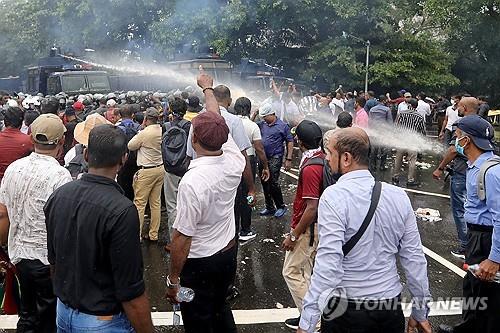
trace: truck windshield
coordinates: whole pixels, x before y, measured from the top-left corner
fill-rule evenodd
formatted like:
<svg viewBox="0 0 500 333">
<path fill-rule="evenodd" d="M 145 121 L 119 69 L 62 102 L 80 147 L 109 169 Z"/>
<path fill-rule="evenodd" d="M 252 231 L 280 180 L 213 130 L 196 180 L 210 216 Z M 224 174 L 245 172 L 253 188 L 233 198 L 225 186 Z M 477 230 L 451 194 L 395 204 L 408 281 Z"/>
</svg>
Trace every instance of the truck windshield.
<svg viewBox="0 0 500 333">
<path fill-rule="evenodd" d="M 107 76 L 103 75 L 88 75 L 88 82 L 90 91 L 109 91 L 111 90 L 109 80 Z"/>
<path fill-rule="evenodd" d="M 79 92 L 88 91 L 85 81 L 85 76 L 83 75 L 66 75 L 61 77 L 62 79 L 62 91 L 69 92 Z"/>
</svg>

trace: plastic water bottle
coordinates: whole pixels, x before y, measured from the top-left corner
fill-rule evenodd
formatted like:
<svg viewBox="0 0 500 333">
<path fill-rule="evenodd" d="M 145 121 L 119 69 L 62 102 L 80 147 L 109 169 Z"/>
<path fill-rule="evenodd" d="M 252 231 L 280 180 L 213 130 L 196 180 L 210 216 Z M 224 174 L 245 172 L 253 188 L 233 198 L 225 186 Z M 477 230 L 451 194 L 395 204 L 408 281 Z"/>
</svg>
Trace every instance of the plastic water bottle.
<svg viewBox="0 0 500 333">
<path fill-rule="evenodd" d="M 476 272 L 477 272 L 479 268 L 479 264 L 470 265 L 466 264 L 464 264 L 463 267 L 464 270 L 468 270 L 470 272 L 476 277 L 477 277 Z M 496 273 L 494 279 L 490 282 L 500 283 L 500 271 Z"/>
<path fill-rule="evenodd" d="M 190 302 L 194 299 L 195 293 L 191 288 L 183 287 L 181 286 L 177 294 L 177 300 L 180 302 Z"/>
<path fill-rule="evenodd" d="M 194 290 L 190 289 L 192 288 L 182 287 L 181 285 L 178 292 L 176 297 L 179 302 L 191 302 L 194 298 L 195 295 Z M 177 311 L 180 311 L 180 304 L 174 304 L 173 307 L 173 325 L 176 326 L 180 325 L 180 316 Z"/>
</svg>

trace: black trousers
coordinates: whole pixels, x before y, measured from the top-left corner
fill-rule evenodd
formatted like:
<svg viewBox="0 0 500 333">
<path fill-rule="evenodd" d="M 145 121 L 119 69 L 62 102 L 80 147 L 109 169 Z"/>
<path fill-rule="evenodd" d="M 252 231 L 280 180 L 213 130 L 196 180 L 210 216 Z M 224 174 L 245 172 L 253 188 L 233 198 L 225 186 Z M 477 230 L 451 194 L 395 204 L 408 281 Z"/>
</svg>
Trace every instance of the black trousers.
<svg viewBox="0 0 500 333">
<path fill-rule="evenodd" d="M 181 310 L 185 332 L 190 333 L 233 333 L 237 332 L 236 327 L 230 306 L 226 299 L 230 285 L 234 281 L 236 273 L 236 245 L 224 252 L 205 258 L 188 258 L 181 273 L 181 277 L 182 285 L 190 288 L 194 290 L 195 296 L 192 302 L 186 303 L 181 303 Z"/>
<path fill-rule="evenodd" d="M 117 183 L 121 186 L 124 191 L 125 196 L 132 201 L 134 200 L 134 190 L 132 185 L 133 183 L 133 179 L 134 175 L 137 171 L 139 169 L 136 163 L 136 160 L 130 161 L 128 159 L 119 171 L 117 175 Z"/>
<path fill-rule="evenodd" d="M 463 289 L 464 305 L 469 304 L 479 303 L 479 308 L 463 308 L 463 322 L 455 327 L 455 332 L 460 333 L 488 333 L 499 332 L 500 328 L 500 284 L 492 282 L 483 282 L 468 272 L 463 283 Z M 468 229 L 467 233 L 466 262 L 470 264 L 478 264 L 488 258 L 491 249 L 492 241 L 492 232 L 487 228 L 475 225 L 467 224 Z M 486 305 L 485 308 L 480 305 Z"/>
<path fill-rule="evenodd" d="M 244 177 L 242 177 L 240 184 L 238 188 L 235 200 L 235 204 L 234 208 L 236 228 L 236 234 L 238 237 L 240 229 L 243 232 L 247 232 L 251 231 L 251 220 L 252 208 L 248 204 L 247 198 L 248 194 L 248 188 L 246 183 Z M 249 158 L 254 181 L 255 183 L 256 163 L 256 157 L 252 155 Z"/>
<path fill-rule="evenodd" d="M 19 278 L 21 293 L 21 301 L 19 315 L 19 320 L 17 324 L 17 332 L 24 333 L 56 332 L 56 298 L 53 292 L 52 283 L 50 273 L 50 266 L 47 266 L 38 260 L 32 260 L 22 259 L 16 266 Z"/>
<path fill-rule="evenodd" d="M 328 321 L 322 318 L 321 325 L 321 332 L 324 333 L 403 333 L 405 328 L 405 320 L 400 301 L 398 300 L 396 305 L 384 308 L 373 310 L 373 308 L 366 309 L 362 306 L 358 308 L 349 306 L 344 314 L 337 318 Z"/>
<path fill-rule="evenodd" d="M 282 164 L 283 156 L 277 157 L 268 157 L 268 163 L 270 171 L 270 179 L 266 182 L 262 182 L 262 185 L 267 209 L 272 210 L 281 208 L 285 207 L 281 190 L 279 183 L 280 171 Z M 259 165 L 259 174 L 262 170 L 262 165 Z"/>
</svg>

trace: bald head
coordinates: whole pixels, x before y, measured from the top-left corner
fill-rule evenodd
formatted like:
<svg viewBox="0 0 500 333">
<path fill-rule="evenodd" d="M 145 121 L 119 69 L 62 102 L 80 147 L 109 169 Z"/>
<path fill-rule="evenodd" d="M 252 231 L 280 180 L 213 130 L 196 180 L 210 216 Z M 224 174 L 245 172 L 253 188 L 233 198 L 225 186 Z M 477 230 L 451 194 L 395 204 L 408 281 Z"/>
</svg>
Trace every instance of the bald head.
<svg viewBox="0 0 500 333">
<path fill-rule="evenodd" d="M 345 153 L 349 153 L 352 157 L 353 162 L 352 162 L 355 169 L 360 169 L 357 167 L 368 167 L 369 161 L 370 140 L 367 134 L 363 129 L 354 127 L 342 129 L 336 130 L 330 137 L 327 148 L 331 151 L 336 150 L 339 156 Z"/>
<path fill-rule="evenodd" d="M 232 101 L 231 98 L 231 94 L 230 90 L 227 86 L 221 85 L 219 85 L 214 88 L 214 95 L 218 103 L 226 108 L 230 106 Z"/>
<path fill-rule="evenodd" d="M 458 104 L 458 111 L 460 116 L 466 116 L 470 115 L 477 114 L 480 104 L 479 100 L 473 97 L 464 97 L 462 98 L 461 98 Z"/>
</svg>

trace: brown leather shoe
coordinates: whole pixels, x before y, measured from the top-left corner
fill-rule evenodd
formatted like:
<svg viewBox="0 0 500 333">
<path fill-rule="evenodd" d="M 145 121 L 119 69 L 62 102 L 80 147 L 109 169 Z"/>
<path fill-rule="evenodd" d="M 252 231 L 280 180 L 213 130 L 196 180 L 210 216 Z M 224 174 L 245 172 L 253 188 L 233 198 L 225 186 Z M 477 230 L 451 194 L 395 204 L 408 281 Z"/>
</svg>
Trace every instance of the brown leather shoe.
<svg viewBox="0 0 500 333">
<path fill-rule="evenodd" d="M 168 244 L 167 245 L 166 244 L 164 248 L 165 250 L 165 251 L 170 253 L 171 251 L 171 246 L 172 245 Z"/>
</svg>

